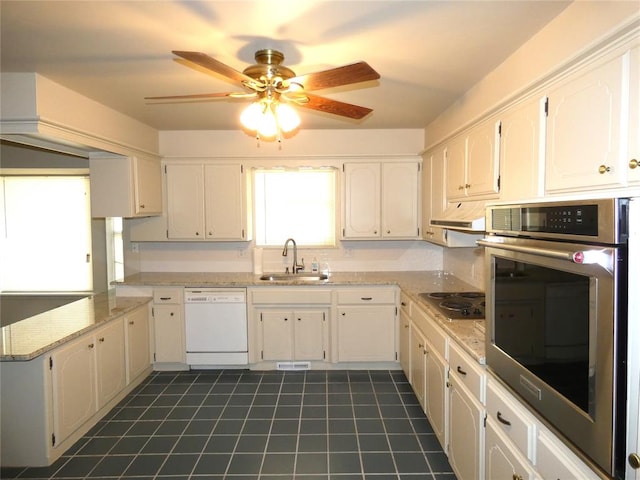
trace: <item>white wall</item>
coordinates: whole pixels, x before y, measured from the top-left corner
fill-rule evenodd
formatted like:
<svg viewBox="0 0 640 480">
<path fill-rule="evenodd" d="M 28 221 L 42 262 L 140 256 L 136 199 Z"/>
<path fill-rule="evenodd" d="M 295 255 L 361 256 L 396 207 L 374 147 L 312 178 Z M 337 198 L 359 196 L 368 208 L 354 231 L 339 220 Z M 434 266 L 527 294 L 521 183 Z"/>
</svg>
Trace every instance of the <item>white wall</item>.
<svg viewBox="0 0 640 480">
<path fill-rule="evenodd" d="M 611 33 L 621 29 L 640 17 L 640 9 L 637 1 L 594 1 L 580 0 L 574 2 L 495 69 L 462 96 L 446 111 L 425 128 L 425 146 L 430 148 L 511 98 L 552 74 L 560 67 L 575 60 L 599 43 Z"/>
</svg>

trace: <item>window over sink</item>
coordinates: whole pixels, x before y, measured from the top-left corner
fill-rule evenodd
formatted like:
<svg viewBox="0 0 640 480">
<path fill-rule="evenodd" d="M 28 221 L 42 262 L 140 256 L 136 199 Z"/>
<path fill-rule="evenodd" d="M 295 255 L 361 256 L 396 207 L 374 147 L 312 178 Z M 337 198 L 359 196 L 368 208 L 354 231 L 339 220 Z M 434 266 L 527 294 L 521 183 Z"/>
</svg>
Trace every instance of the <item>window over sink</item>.
<svg viewBox="0 0 640 480">
<path fill-rule="evenodd" d="M 287 238 L 294 238 L 299 246 L 314 246 L 331 247 L 336 245 L 336 170 L 332 168 L 302 168 L 291 169 L 280 168 L 266 169 L 256 169 L 253 174 L 255 206 L 254 204 L 256 246 L 282 246 Z"/>
</svg>

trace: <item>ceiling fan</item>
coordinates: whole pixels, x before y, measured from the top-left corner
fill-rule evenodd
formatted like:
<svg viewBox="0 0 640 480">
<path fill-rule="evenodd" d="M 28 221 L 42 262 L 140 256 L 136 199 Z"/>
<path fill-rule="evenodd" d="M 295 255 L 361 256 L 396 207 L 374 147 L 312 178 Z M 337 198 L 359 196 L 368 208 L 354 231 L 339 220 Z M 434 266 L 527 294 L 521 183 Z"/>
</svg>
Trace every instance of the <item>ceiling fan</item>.
<svg viewBox="0 0 640 480">
<path fill-rule="evenodd" d="M 256 64 L 247 67 L 241 72 L 203 53 L 186 51 L 173 51 L 174 54 L 197 65 L 240 83 L 246 90 L 241 92 L 217 93 L 145 97 L 149 100 L 203 100 L 221 97 L 240 98 L 256 98 L 255 102 L 267 109 L 289 102 L 307 108 L 354 119 L 361 119 L 370 113 L 372 109 L 327 98 L 309 93 L 311 91 L 336 87 L 379 79 L 380 75 L 364 61 L 359 62 L 310 74 L 296 75 L 294 71 L 282 64 L 284 56 L 281 52 L 271 49 L 263 49 L 255 53 Z"/>
</svg>

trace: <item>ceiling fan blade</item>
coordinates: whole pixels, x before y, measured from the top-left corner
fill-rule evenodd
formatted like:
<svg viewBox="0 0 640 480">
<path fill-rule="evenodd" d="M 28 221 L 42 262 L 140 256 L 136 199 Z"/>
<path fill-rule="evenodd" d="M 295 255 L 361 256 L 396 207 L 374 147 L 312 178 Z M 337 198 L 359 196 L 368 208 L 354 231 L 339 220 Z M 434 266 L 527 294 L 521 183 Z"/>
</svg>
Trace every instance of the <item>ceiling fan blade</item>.
<svg viewBox="0 0 640 480">
<path fill-rule="evenodd" d="M 373 110 L 369 108 L 338 101 L 306 93 L 309 101 L 305 103 L 299 103 L 298 106 L 333 114 L 354 119 L 361 119 L 373 111 Z"/>
<path fill-rule="evenodd" d="M 298 83 L 303 85 L 306 91 L 324 89 L 379 79 L 380 75 L 371 67 L 365 62 L 361 61 L 356 63 L 314 73 L 302 75 L 289 79 L 289 83 Z"/>
<path fill-rule="evenodd" d="M 243 82 L 254 83 L 254 79 L 203 53 L 199 52 L 181 51 L 171 51 L 176 55 L 187 60 L 207 69 L 220 74 L 228 78 L 242 83 Z"/>
<path fill-rule="evenodd" d="M 219 98 L 224 97 L 241 98 L 245 96 L 255 96 L 255 94 L 249 94 L 242 92 L 232 92 L 230 93 L 215 93 L 195 94 L 181 95 L 165 96 L 161 96 L 145 97 L 146 100 L 169 100 L 174 99 L 178 100 L 181 99 L 185 100 L 192 99 L 196 99 Z"/>
</svg>

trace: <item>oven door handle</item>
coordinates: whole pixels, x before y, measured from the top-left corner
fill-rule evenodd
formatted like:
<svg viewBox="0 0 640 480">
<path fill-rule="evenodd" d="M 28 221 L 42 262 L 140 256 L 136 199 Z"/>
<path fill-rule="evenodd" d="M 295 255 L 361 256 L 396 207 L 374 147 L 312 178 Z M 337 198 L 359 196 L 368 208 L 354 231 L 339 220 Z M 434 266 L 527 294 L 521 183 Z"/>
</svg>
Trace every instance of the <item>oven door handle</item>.
<svg viewBox="0 0 640 480">
<path fill-rule="evenodd" d="M 584 252 L 579 251 L 573 252 L 569 252 L 544 248 L 530 247 L 493 242 L 480 239 L 482 240 L 477 240 L 477 244 L 486 247 L 491 247 L 516 252 L 533 254 L 550 258 L 564 260 L 579 264 L 588 263 L 584 261 Z"/>
</svg>

